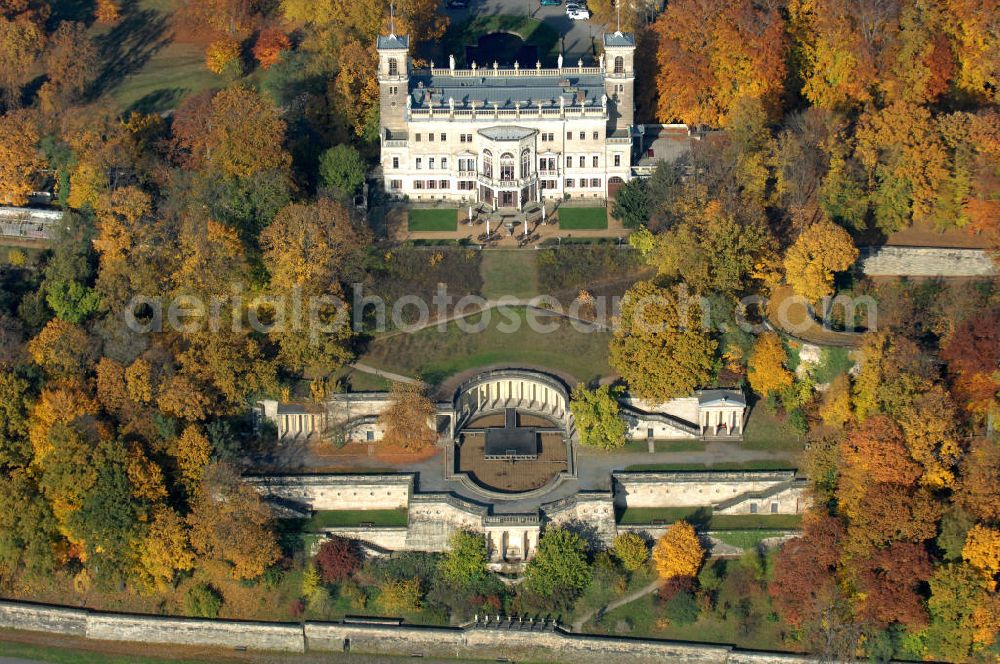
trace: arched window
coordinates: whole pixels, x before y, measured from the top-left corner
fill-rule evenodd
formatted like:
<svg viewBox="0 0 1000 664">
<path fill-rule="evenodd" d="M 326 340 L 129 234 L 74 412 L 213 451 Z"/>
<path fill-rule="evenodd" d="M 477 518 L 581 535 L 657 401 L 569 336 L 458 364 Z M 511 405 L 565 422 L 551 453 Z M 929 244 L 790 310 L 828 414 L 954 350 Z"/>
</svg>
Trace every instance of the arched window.
<svg viewBox="0 0 1000 664">
<path fill-rule="evenodd" d="M 500 158 L 500 179 L 506 181 L 515 180 L 515 159 L 513 153 L 503 153 Z"/>
<path fill-rule="evenodd" d="M 488 150 L 484 150 L 483 155 L 483 173 L 484 177 L 489 178 L 493 178 L 493 168 L 492 153 Z"/>
<path fill-rule="evenodd" d="M 530 150 L 526 149 L 521 152 L 521 177 L 526 178 L 530 176 Z"/>
<path fill-rule="evenodd" d="M 398 63 L 396 58 L 390 58 L 388 61 L 388 76 L 398 76 Z"/>
<path fill-rule="evenodd" d="M 622 56 L 617 56 L 614 61 L 614 74 L 624 74 L 624 60 Z"/>
</svg>

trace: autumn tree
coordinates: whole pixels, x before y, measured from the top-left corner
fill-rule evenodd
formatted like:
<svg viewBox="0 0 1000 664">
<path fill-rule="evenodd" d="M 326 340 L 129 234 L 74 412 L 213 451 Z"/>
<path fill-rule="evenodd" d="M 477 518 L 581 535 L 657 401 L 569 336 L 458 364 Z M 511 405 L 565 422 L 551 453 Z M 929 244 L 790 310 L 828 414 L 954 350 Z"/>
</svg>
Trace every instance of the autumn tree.
<svg viewBox="0 0 1000 664">
<path fill-rule="evenodd" d="M 100 23 L 107 25 L 115 24 L 119 21 L 121 13 L 121 8 L 117 0 L 97 0 L 94 13 L 95 20 Z"/>
<path fill-rule="evenodd" d="M 976 628 L 975 614 L 989 599 L 986 590 L 987 581 L 979 570 L 970 565 L 964 564 L 946 564 L 938 567 L 929 581 L 930 597 L 927 603 L 932 622 L 925 634 L 925 642 L 931 655 L 946 661 L 964 661 L 975 645 L 986 645 L 995 638 L 995 628 L 984 635 L 982 631 Z"/>
<path fill-rule="evenodd" d="M 263 69 L 267 69 L 277 63 L 283 53 L 291 48 L 291 42 L 288 36 L 282 31 L 275 28 L 268 28 L 260 32 L 252 50 L 253 55 Z"/>
<path fill-rule="evenodd" d="M 204 142 L 208 163 L 218 172 L 226 176 L 246 178 L 265 171 L 284 172 L 290 164 L 290 157 L 283 147 L 286 127 L 276 108 L 262 96 L 252 89 L 237 85 L 217 93 L 212 99 L 210 115 Z"/>
<path fill-rule="evenodd" d="M 139 561 L 152 586 L 161 591 L 168 589 L 174 582 L 177 574 L 194 569 L 195 557 L 189 546 L 187 526 L 182 518 L 171 508 L 159 505 L 153 512 L 149 528 L 139 546 Z"/>
<path fill-rule="evenodd" d="M 630 392 L 641 398 L 662 401 L 673 397 L 690 394 L 693 390 L 707 382 L 711 374 L 717 344 L 704 327 L 702 305 L 681 291 L 673 292 L 660 288 L 648 281 L 640 281 L 629 289 L 622 304 L 620 319 L 614 331 L 610 347 L 610 364 L 628 381 Z"/>
<path fill-rule="evenodd" d="M 12 111 L 0 117 L 0 202 L 9 205 L 24 205 L 27 201 L 27 195 L 35 189 L 34 183 L 39 171 L 45 167 L 46 163 L 38 147 L 40 136 L 35 119 L 26 111 Z"/>
<path fill-rule="evenodd" d="M 650 556 L 649 548 L 645 540 L 637 534 L 629 532 L 624 532 L 616 536 L 613 543 L 614 556 L 620 561 L 625 570 L 632 572 L 641 569 L 646 563 Z"/>
<path fill-rule="evenodd" d="M 772 115 L 778 112 L 785 75 L 785 31 L 781 16 L 776 8 L 753 4 L 747 0 L 727 0 L 721 3 L 702 0 L 683 0 L 670 3 L 653 26 L 659 37 L 657 87 L 659 94 L 658 118 L 664 122 L 679 121 L 690 124 L 726 125 L 733 107 L 743 98 L 761 99 Z"/>
<path fill-rule="evenodd" d="M 240 44 L 237 40 L 227 37 L 222 37 L 208 44 L 205 50 L 205 66 L 211 72 L 218 75 L 229 74 L 236 76 L 240 75 L 242 68 L 240 62 Z"/>
<path fill-rule="evenodd" d="M 839 596 L 836 577 L 837 566 L 841 555 L 841 544 L 845 534 L 841 521 L 826 514 L 808 511 L 803 520 L 803 536 L 789 541 L 780 550 L 774 564 L 774 574 L 768 585 L 768 591 L 779 615 L 793 626 L 799 627 L 817 620 L 824 610 L 836 602 Z"/>
<path fill-rule="evenodd" d="M 35 338 L 28 343 L 28 350 L 35 362 L 41 366 L 51 375 L 57 377 L 79 377 L 84 375 L 97 358 L 97 350 L 94 341 L 81 326 L 56 318 L 50 321 Z"/>
<path fill-rule="evenodd" d="M 12 579 L 24 572 L 28 579 L 44 578 L 55 570 L 58 562 L 56 556 L 62 538 L 58 531 L 58 524 L 46 499 L 40 492 L 35 480 L 26 471 L 19 470 L 0 476 L 0 578 Z"/>
<path fill-rule="evenodd" d="M 758 338 L 748 362 L 748 377 L 752 388 L 760 394 L 765 396 L 783 389 L 791 385 L 794 376 L 785 366 L 788 359 L 784 346 L 780 338 L 775 332 L 763 332 Z"/>
<path fill-rule="evenodd" d="M 318 550 L 315 559 L 323 583 L 330 583 L 341 582 L 353 575 L 361 566 L 362 560 L 355 542 L 345 538 L 333 535 L 323 541 Z"/>
<path fill-rule="evenodd" d="M 677 521 L 668 528 L 655 544 L 652 550 L 652 559 L 659 575 L 660 579 L 665 581 L 674 577 L 692 577 L 696 576 L 706 553 L 700 543 L 693 526 L 685 521 Z"/>
<path fill-rule="evenodd" d="M 625 421 L 621 418 L 617 392 L 607 385 L 601 386 L 593 390 L 588 390 L 583 384 L 579 384 L 572 390 L 570 406 L 580 437 L 581 443 L 603 449 L 614 449 L 624 445 L 627 428 Z"/>
<path fill-rule="evenodd" d="M 850 378 L 845 374 L 840 374 L 831 384 L 824 394 L 819 409 L 819 415 L 828 426 L 841 427 L 853 418 L 851 407 L 851 389 Z"/>
<path fill-rule="evenodd" d="M 995 578 L 1000 572 L 1000 530 L 977 524 L 968 531 L 966 540 L 962 553 L 963 559 L 970 564 L 983 572 L 988 582 L 988 586 L 991 590 L 996 588 Z"/>
<path fill-rule="evenodd" d="M 1000 465 L 1000 445 L 996 441 L 985 438 L 976 438 L 971 443 L 968 451 L 959 463 L 959 477 L 955 489 L 956 502 L 969 512 L 984 522 L 993 522 L 1000 521 L 1000 474 L 996 473 Z"/>
<path fill-rule="evenodd" d="M 412 612 L 420 609 L 423 596 L 419 577 L 401 580 L 391 580 L 382 585 L 378 598 L 378 602 L 384 610 L 391 613 Z"/>
<path fill-rule="evenodd" d="M 910 542 L 895 542 L 886 548 L 877 551 L 871 558 L 858 561 L 861 568 L 858 579 L 860 606 L 856 609 L 862 618 L 880 628 L 885 628 L 894 622 L 898 622 L 915 631 L 927 625 L 928 617 L 920 591 L 921 585 L 929 579 L 933 571 L 930 558 L 923 545 Z"/>
<path fill-rule="evenodd" d="M 435 411 L 434 405 L 426 395 L 422 385 L 396 382 L 392 387 L 392 401 L 379 417 L 379 424 L 384 430 L 383 442 L 388 445 L 395 446 L 410 450 L 421 450 L 433 446 L 437 439 L 436 431 L 431 427 Z"/>
<path fill-rule="evenodd" d="M 194 492 L 200 483 L 211 460 L 212 446 L 209 440 L 201 431 L 197 425 L 191 424 L 186 426 L 181 434 L 172 445 L 171 451 L 177 465 L 182 485 L 190 492 Z"/>
<path fill-rule="evenodd" d="M 45 32 L 37 22 L 26 18 L 10 19 L 0 16 L 0 86 L 4 93 L 3 98 L 7 109 L 15 109 L 21 106 L 22 88 L 28 80 L 45 44 L 46 38 Z"/>
<path fill-rule="evenodd" d="M 31 459 L 32 451 L 28 435 L 29 431 L 29 414 L 34 400 L 30 383 L 13 370 L 1 370 L 0 375 L 0 468 L 11 470 L 27 466 Z"/>
<path fill-rule="evenodd" d="M 833 293 L 833 280 L 835 272 L 846 270 L 854 263 L 859 254 L 850 236 L 845 230 L 829 221 L 823 220 L 805 228 L 796 240 L 788 249 L 784 258 L 785 278 L 797 294 L 813 302 Z"/>
<path fill-rule="evenodd" d="M 961 322 L 947 341 L 942 346 L 941 357 L 947 364 L 952 383 L 952 391 L 967 411 L 980 416 L 997 409 L 1000 391 L 1000 380 L 996 368 L 1000 359 L 1000 310 L 994 309 L 971 316 Z"/>
<path fill-rule="evenodd" d="M 42 108 L 47 112 L 53 112 L 72 103 L 81 97 L 97 76 L 98 71 L 99 55 L 96 47 L 88 36 L 86 26 L 82 23 L 63 21 L 51 35 L 44 59 L 48 78 L 39 91 Z"/>
<path fill-rule="evenodd" d="M 226 562 L 231 568 L 231 575 L 237 579 L 252 579 L 258 577 L 279 558 L 280 550 L 271 527 L 271 513 L 254 488 L 243 483 L 235 472 L 226 466 L 216 465 L 208 469 L 196 494 L 186 521 L 190 528 L 190 543 L 198 554 Z"/>
</svg>

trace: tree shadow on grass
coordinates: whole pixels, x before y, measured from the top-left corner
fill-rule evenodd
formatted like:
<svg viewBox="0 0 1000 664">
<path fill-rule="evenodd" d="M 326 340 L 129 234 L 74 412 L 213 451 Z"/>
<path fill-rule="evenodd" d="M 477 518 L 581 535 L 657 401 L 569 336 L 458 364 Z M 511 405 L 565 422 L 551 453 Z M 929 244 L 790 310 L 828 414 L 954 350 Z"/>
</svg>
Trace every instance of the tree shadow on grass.
<svg viewBox="0 0 1000 664">
<path fill-rule="evenodd" d="M 130 4 L 125 6 L 121 19 L 110 31 L 96 38 L 95 42 L 100 51 L 102 68 L 91 90 L 91 95 L 96 98 L 108 92 L 121 84 L 124 79 L 142 69 L 156 53 L 171 42 L 168 17 L 154 10 L 139 8 Z"/>
<path fill-rule="evenodd" d="M 176 108 L 185 95 L 190 91 L 186 88 L 174 87 L 160 89 L 145 95 L 131 104 L 126 111 L 130 112 L 134 112 L 146 114 L 162 112 L 171 109 Z"/>
</svg>

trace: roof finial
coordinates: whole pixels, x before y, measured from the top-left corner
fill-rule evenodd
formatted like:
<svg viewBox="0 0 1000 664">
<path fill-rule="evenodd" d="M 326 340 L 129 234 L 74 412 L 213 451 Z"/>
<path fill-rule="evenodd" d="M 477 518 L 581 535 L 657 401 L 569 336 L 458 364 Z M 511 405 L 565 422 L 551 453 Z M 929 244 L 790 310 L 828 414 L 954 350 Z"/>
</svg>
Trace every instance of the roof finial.
<svg viewBox="0 0 1000 664">
<path fill-rule="evenodd" d="M 621 5 L 621 0 L 616 0 L 617 20 L 617 34 L 621 35 L 621 11 L 620 13 Z"/>
<path fill-rule="evenodd" d="M 390 0 L 390 35 L 395 37 L 394 26 L 394 3 Z"/>
</svg>

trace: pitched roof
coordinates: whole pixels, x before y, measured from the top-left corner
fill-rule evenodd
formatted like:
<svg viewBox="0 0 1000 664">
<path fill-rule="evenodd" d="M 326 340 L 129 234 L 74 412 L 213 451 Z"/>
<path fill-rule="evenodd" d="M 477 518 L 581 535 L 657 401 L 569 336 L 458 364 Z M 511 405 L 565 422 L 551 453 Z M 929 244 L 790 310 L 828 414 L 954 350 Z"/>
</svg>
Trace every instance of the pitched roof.
<svg viewBox="0 0 1000 664">
<path fill-rule="evenodd" d="M 699 406 L 725 405 L 738 406 L 746 406 L 746 401 L 741 391 L 734 389 L 715 389 L 713 390 L 703 390 L 698 393 L 698 400 Z"/>
<path fill-rule="evenodd" d="M 377 39 L 377 49 L 383 50 L 396 49 L 407 50 L 409 46 L 409 37 L 405 35 L 401 36 L 396 36 L 394 33 L 387 36 L 379 36 Z"/>
<path fill-rule="evenodd" d="M 608 33 L 609 32 L 604 33 L 604 43 L 605 47 L 635 47 L 635 41 L 634 36 L 628 33 L 624 33 L 620 32 Z"/>
<path fill-rule="evenodd" d="M 473 102 L 478 108 L 491 107 L 495 102 L 499 108 L 514 108 L 515 101 L 533 106 L 540 103 L 544 105 L 558 105 L 560 96 L 564 98 L 567 106 L 572 105 L 578 106 L 577 96 L 582 91 L 585 105 L 598 107 L 605 92 L 603 78 L 600 74 L 554 75 L 505 77 L 501 76 L 453 76 L 447 73 L 424 73 L 411 76 L 410 95 L 413 109 L 426 106 L 430 96 L 436 105 L 447 104 L 450 97 L 454 99 L 456 108 L 469 108 Z"/>
</svg>

